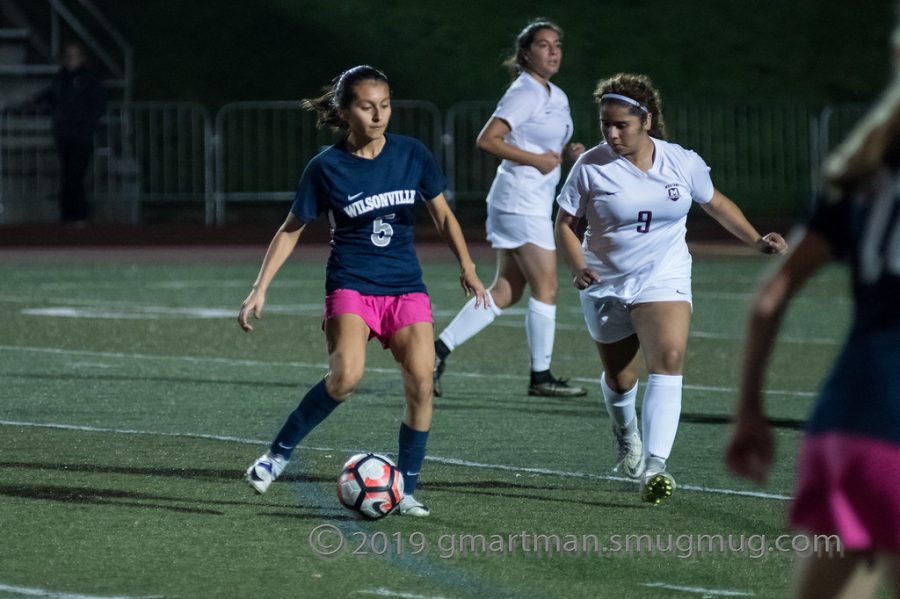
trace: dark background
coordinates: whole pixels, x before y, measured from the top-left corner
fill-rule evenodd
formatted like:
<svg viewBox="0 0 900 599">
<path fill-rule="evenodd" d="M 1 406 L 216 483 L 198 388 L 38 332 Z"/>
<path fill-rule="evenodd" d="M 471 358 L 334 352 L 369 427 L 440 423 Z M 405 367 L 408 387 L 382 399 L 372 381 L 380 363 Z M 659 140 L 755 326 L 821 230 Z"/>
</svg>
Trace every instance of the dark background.
<svg viewBox="0 0 900 599">
<path fill-rule="evenodd" d="M 655 81 L 665 99 L 683 101 L 789 100 L 816 103 L 872 100 L 892 75 L 888 41 L 895 19 L 894 3 L 887 0 L 740 0 L 652 0 L 643 2 L 577 1 L 554 2 L 480 0 L 468 2 L 335 0 L 327 1 L 277 0 L 96 0 L 135 47 L 136 99 L 199 100 L 212 109 L 232 100 L 292 99 L 311 96 L 346 67 L 365 62 L 387 71 L 398 98 L 431 100 L 443 111 L 458 100 L 497 100 L 509 79 L 500 63 L 512 46 L 513 37 L 529 19 L 543 15 L 556 21 L 565 30 L 563 68 L 555 80 L 574 101 L 588 98 L 597 80 L 623 70 L 646 73 Z"/>
<path fill-rule="evenodd" d="M 433 101 L 444 116 L 455 103 L 468 100 L 497 101 L 511 79 L 501 63 L 512 51 L 514 38 L 528 20 L 542 16 L 556 21 L 565 31 L 563 68 L 553 80 L 566 91 L 577 114 L 576 138 L 590 146 L 600 141 L 589 100 L 597 80 L 621 71 L 649 74 L 663 95 L 663 107 L 712 106 L 769 101 L 803 107 L 815 116 L 827 105 L 873 101 L 893 75 L 889 38 L 896 22 L 895 0 L 762 0 L 755 2 L 728 0 L 654 0 L 634 2 L 571 0 L 566 2 L 508 1 L 439 2 L 435 0 L 93 0 L 134 47 L 135 100 L 198 101 L 213 114 L 226 103 L 243 100 L 294 100 L 315 95 L 345 68 L 365 62 L 384 69 L 390 77 L 396 98 Z M 755 198 L 738 189 L 736 199 L 752 217 L 802 218 L 812 200 L 803 193 L 766 192 Z M 286 214 L 284 202 L 229 203 L 228 223 L 261 228 L 255 239 L 267 239 Z M 143 207 L 144 224 L 203 222 L 202 207 L 196 202 L 189 207 L 175 202 Z M 456 211 L 476 240 L 483 234 L 484 199 L 457 204 Z M 4 230 L 0 244 L 27 244 L 36 240 L 64 244 L 82 232 L 67 232 L 50 240 L 28 227 L 18 231 Z M 230 229 L 193 234 L 175 228 L 157 241 L 209 241 L 210 235 L 230 243 L 237 241 Z M 728 236 L 705 217 L 690 226 L 691 234 Z M 36 23 L 49 22 L 45 2 L 24 4 Z M 131 243 L 134 233 L 115 229 L 104 234 L 111 243 Z M 686 144 L 699 151 L 720 139 L 705 139 Z M 693 132 L 716 137 L 721 131 L 713 129 Z M 432 227 L 419 227 L 420 234 L 430 233 Z"/>
</svg>

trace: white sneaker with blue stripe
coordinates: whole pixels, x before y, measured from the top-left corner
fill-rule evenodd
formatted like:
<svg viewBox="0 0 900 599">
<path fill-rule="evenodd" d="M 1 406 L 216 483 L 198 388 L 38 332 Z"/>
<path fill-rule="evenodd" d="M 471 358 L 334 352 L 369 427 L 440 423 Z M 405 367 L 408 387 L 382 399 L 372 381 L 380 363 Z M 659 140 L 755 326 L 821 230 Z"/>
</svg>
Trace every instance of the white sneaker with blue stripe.
<svg viewBox="0 0 900 599">
<path fill-rule="evenodd" d="M 281 475 L 289 461 L 278 455 L 268 451 L 255 460 L 245 472 L 245 480 L 260 494 L 265 493 L 271 483 Z"/>
</svg>

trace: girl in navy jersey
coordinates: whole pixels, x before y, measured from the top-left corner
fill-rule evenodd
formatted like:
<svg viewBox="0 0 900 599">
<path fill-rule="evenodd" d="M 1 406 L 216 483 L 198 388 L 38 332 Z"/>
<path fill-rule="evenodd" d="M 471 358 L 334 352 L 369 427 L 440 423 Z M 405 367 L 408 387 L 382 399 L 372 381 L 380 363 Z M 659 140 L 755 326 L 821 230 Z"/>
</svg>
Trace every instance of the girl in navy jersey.
<svg viewBox="0 0 900 599">
<path fill-rule="evenodd" d="M 760 287 L 750 312 L 735 430 L 725 458 L 732 472 L 761 483 L 765 482 L 774 455 L 774 442 L 763 409 L 762 389 L 765 370 L 784 312 L 799 288 L 821 267 L 835 258 L 851 262 L 855 315 L 849 336 L 827 379 L 809 421 L 797 469 L 797 489 L 790 513 L 791 527 L 815 535 L 839 535 L 843 550 L 841 557 L 814 554 L 799 561 L 796 597 L 815 599 L 837 597 L 865 598 L 873 595 L 882 572 L 888 576 L 896 597 L 900 597 L 900 356 L 900 82 L 896 82 L 883 99 L 825 164 L 832 193 L 822 200 L 799 244 L 778 271 Z"/>
<path fill-rule="evenodd" d="M 515 52 L 505 64 L 517 75 L 478 137 L 477 147 L 502 159 L 487 198 L 487 239 L 497 251 L 497 271 L 491 287 L 492 308 L 480 311 L 471 300 L 441 333 L 436 343 L 435 394 L 441 396 L 441 379 L 450 353 L 493 322 L 507 308 L 520 300 L 526 285 L 530 288 L 525 324 L 531 367 L 528 395 L 567 397 L 584 395 L 586 391 L 552 375 L 550 369 L 555 334 L 557 281 L 556 252 L 551 216 L 556 187 L 560 178 L 562 153 L 566 147 L 573 159 L 585 150 L 582 144 L 567 144 L 572 135 L 573 127 L 567 95 L 549 80 L 559 70 L 562 56 L 561 29 L 549 20 L 537 20 L 529 23 L 517 37 Z"/>
<path fill-rule="evenodd" d="M 656 504 L 673 493 L 676 484 L 666 466 L 675 438 L 681 410 L 683 364 L 692 310 L 691 281 L 691 257 L 685 241 L 687 214 L 694 201 L 737 238 L 763 253 L 785 252 L 786 241 L 776 232 L 762 237 L 744 216 L 738 206 L 714 187 L 706 164 L 698 154 L 666 141 L 659 96 L 647 77 L 621 73 L 599 83 L 595 92 L 605 142 L 585 152 L 574 166 L 559 195 L 556 231 L 561 251 L 572 268 L 588 331 L 595 340 L 605 372 L 600 375 L 600 385 L 618 445 L 617 470 L 639 481 L 641 499 Z M 642 432 L 638 426 L 635 408 L 641 351 L 649 374 L 642 405 Z M 582 217 L 588 222 L 582 246 L 573 228 Z"/>
<path fill-rule="evenodd" d="M 429 510 L 413 497 L 424 456 L 432 415 L 433 326 L 430 304 L 413 244 L 413 204 L 424 200 L 438 230 L 461 265 L 460 283 L 467 295 L 474 294 L 475 304 L 487 306 L 486 290 L 477 276 L 458 223 L 443 197 L 445 181 L 427 148 L 416 139 L 385 133 L 391 114 L 391 91 L 386 75 L 369 66 L 357 66 L 342 73 L 321 98 L 304 101 L 304 107 L 316 111 L 318 127 L 328 126 L 346 133 L 342 140 L 314 157 L 305 168 L 289 215 L 272 240 L 253 288 L 241 306 L 238 321 L 244 331 L 252 331 L 248 316 L 261 317 L 267 287 L 296 244 L 306 224 L 326 212 L 332 225 L 332 249 L 326 269 L 324 326 L 329 356 L 329 373 L 309 391 L 288 418 L 268 450 L 247 469 L 245 479 L 261 494 L 283 471 L 298 443 L 352 393 L 363 375 L 367 340 L 376 336 L 401 367 L 407 408 L 399 432 L 398 465 L 404 478 L 404 494 L 398 509 L 402 515 L 428 516 Z"/>
</svg>

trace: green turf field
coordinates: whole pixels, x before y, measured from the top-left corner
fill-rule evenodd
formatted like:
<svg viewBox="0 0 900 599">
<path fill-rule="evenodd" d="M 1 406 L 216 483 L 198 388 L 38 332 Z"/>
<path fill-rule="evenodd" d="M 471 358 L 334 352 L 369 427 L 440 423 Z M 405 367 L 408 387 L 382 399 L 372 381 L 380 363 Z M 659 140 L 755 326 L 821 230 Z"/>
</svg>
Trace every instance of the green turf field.
<svg viewBox="0 0 900 599">
<path fill-rule="evenodd" d="M 722 463 L 749 294 L 768 260 L 761 258 L 698 259 L 695 263 L 695 315 L 686 363 L 683 421 L 669 467 L 681 486 L 669 503 L 656 507 L 639 503 L 636 486 L 612 476 L 612 439 L 596 380 L 601 368 L 578 311 L 575 291 L 562 280 L 554 372 L 590 386 L 589 396 L 569 401 L 527 397 L 527 356 L 521 310 L 510 309 L 493 326 L 451 355 L 418 495 L 433 511 L 427 520 L 393 517 L 374 523 L 355 520 L 335 499 L 335 484 L 342 462 L 358 449 L 394 453 L 403 401 L 400 379 L 389 354 L 371 342 L 365 379 L 353 399 L 310 435 L 285 476 L 263 496 L 255 496 L 240 478 L 308 387 L 321 378 L 326 360 L 321 324 L 323 266 L 290 261 L 268 294 L 268 310 L 252 335 L 240 333 L 233 317 L 255 275 L 261 253 L 230 264 L 116 262 L 101 264 L 78 261 L 0 267 L 0 421 L 0 596 L 107 597 L 400 597 L 416 599 L 570 597 L 782 597 L 787 593 L 793 557 L 773 547 L 783 528 L 801 423 L 848 326 L 850 305 L 844 270 L 831 267 L 811 282 L 789 313 L 769 379 L 771 414 L 778 419 L 778 459 L 768 488 L 760 489 L 726 475 Z M 463 302 L 450 261 L 424 264 L 439 328 L 447 323 Z M 485 260 L 478 269 L 489 280 L 494 266 Z"/>
</svg>

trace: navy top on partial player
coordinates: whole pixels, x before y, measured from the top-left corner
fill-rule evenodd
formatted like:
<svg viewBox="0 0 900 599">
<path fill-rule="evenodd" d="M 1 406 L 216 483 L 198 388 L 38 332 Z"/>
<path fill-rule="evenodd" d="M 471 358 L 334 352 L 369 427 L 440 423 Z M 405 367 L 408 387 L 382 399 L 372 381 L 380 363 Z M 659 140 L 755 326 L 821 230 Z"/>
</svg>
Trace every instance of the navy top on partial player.
<svg viewBox="0 0 900 599">
<path fill-rule="evenodd" d="M 809 229 L 827 238 L 836 256 L 851 260 L 854 300 L 854 317 L 849 337 L 823 389 L 821 397 L 807 427 L 810 434 L 840 431 L 900 443 L 900 430 L 896 425 L 900 418 L 900 293 L 900 177 L 884 168 L 866 186 L 835 203 L 823 203 L 811 219 Z"/>
<path fill-rule="evenodd" d="M 326 211 L 331 225 L 331 250 L 326 272 L 326 292 L 330 293 L 337 289 L 350 289 L 366 295 L 397 295 L 426 291 L 413 243 L 414 203 L 418 200 L 428 201 L 443 193 L 445 180 L 429 150 L 419 140 L 401 135 L 385 134 L 385 146 L 379 155 L 371 160 L 353 155 L 341 145 L 332 145 L 310 161 L 300 180 L 291 211 L 301 222 L 308 223 Z"/>
<path fill-rule="evenodd" d="M 709 173 L 710 169 L 699 155 L 676 144 L 650 137 L 655 149 L 653 163 L 648 171 L 644 172 L 604 142 L 584 153 L 573 167 L 557 199 L 560 208 L 577 217 L 586 217 L 588 226 L 583 241 L 585 262 L 599 274 L 600 281 L 586 290 L 590 295 L 616 297 L 625 302 L 634 298 L 651 278 L 691 278 L 691 258 L 685 241 L 686 219 L 693 200 L 704 205 L 713 198 L 714 188 Z"/>
<path fill-rule="evenodd" d="M 866 186 L 838 202 L 831 203 L 823 201 L 809 223 L 810 229 L 824 236 L 830 243 L 837 257 L 851 260 L 855 306 L 854 329 L 873 330 L 895 329 L 900 335 L 900 188 L 900 177 L 894 176 L 885 167 Z"/>
</svg>

